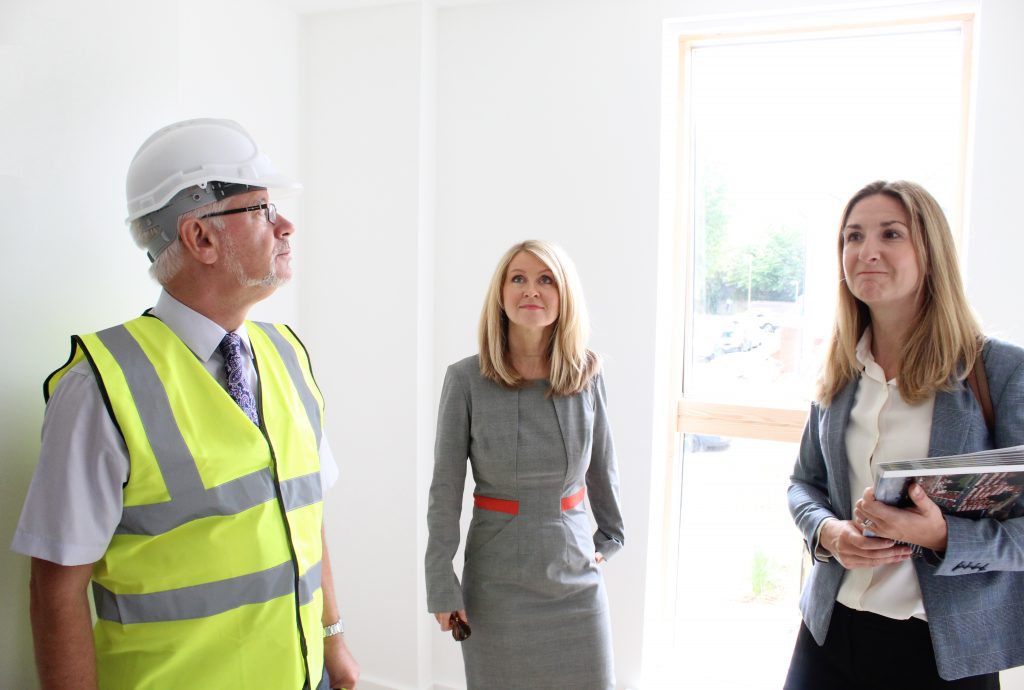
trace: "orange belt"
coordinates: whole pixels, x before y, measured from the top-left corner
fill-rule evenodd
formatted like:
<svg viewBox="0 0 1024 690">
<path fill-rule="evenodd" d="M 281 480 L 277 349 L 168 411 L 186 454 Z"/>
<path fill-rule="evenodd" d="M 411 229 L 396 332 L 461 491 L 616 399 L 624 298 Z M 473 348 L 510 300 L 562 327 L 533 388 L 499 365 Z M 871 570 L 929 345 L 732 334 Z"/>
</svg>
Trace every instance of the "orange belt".
<svg viewBox="0 0 1024 690">
<path fill-rule="evenodd" d="M 561 499 L 561 508 L 562 512 L 570 510 L 580 504 L 584 498 L 586 489 L 583 486 L 579 491 L 572 495 Z"/>
<path fill-rule="evenodd" d="M 516 500 L 498 499 L 474 494 L 474 504 L 479 508 L 496 512 L 500 512 L 512 515 L 517 515 L 519 511 L 519 502 Z M 562 511 L 568 511 L 580 504 L 585 496 L 585 486 L 572 495 L 561 499 L 560 503 Z"/>
</svg>

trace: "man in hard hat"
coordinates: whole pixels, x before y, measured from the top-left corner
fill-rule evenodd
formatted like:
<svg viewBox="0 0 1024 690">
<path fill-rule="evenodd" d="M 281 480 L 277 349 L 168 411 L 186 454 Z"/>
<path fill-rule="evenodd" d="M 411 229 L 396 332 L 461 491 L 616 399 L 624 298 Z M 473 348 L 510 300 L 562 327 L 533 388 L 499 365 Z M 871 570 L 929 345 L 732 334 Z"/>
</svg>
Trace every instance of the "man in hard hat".
<svg viewBox="0 0 1024 690">
<path fill-rule="evenodd" d="M 32 557 L 30 614 L 42 688 L 312 690 L 354 686 L 360 670 L 345 644 L 322 524 L 322 492 L 338 475 L 323 429 L 323 402 L 302 343 L 287 326 L 246 321 L 247 312 L 292 276 L 289 240 L 296 228 L 278 212 L 270 196 L 299 187 L 278 173 L 241 125 L 229 120 L 201 119 L 176 123 L 158 131 L 142 145 L 129 167 L 127 182 L 129 220 L 135 241 L 149 252 L 152 274 L 164 288 L 156 304 L 141 317 L 90 335 L 73 336 L 70 361 L 47 378 L 41 455 L 11 548 Z M 91 579 L 97 621 L 93 627 L 86 591 Z"/>
</svg>

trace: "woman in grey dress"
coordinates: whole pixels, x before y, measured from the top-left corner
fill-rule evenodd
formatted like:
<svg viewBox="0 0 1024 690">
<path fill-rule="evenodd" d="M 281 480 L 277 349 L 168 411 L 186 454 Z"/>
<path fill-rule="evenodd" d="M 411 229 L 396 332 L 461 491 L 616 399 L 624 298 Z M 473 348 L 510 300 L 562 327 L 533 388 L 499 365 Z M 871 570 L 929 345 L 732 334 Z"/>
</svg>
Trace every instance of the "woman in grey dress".
<svg viewBox="0 0 1024 690">
<path fill-rule="evenodd" d="M 623 528 L 618 499 L 617 469 L 605 407 L 605 393 L 597 356 L 586 348 L 587 317 L 574 266 L 561 249 L 544 241 L 527 241 L 512 247 L 499 262 L 486 298 L 480 325 L 480 353 L 449 366 L 441 395 L 428 514 L 429 536 L 425 567 L 429 610 L 447 632 L 453 614 L 470 624 L 473 633 L 462 645 L 468 689 L 597 690 L 614 687 L 610 619 L 599 565 L 623 546 Z M 462 583 L 452 569 L 458 547 L 467 457 L 475 481 L 473 514 L 466 543 Z M 598 528 L 593 534 L 583 498 L 588 498 Z"/>
</svg>

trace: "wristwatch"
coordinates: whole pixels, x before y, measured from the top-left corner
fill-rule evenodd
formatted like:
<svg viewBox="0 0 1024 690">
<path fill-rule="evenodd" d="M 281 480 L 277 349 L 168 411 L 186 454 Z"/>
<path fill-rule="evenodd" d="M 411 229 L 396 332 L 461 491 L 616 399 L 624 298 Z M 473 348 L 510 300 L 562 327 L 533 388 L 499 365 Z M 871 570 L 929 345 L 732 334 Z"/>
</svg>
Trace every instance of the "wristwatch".
<svg viewBox="0 0 1024 690">
<path fill-rule="evenodd" d="M 323 637 L 328 637 L 344 633 L 344 627 L 342 619 L 340 618 L 336 622 L 323 628 Z"/>
</svg>

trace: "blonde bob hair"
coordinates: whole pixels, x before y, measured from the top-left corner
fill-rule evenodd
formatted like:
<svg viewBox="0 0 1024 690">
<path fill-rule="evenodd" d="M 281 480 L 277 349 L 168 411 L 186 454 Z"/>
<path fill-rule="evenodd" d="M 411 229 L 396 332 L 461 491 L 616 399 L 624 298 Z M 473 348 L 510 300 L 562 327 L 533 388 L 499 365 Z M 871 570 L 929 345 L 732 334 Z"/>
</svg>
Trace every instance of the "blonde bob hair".
<svg viewBox="0 0 1024 690">
<path fill-rule="evenodd" d="M 903 207 L 910 221 L 910 237 L 922 279 L 918 289 L 921 299 L 921 306 L 900 353 L 897 372 L 899 391 L 904 400 L 912 404 L 921 402 L 937 391 L 952 389 L 956 381 L 964 379 L 974 366 L 983 346 L 983 334 L 965 296 L 955 247 L 947 220 L 936 200 L 921 186 L 907 181 L 876 181 L 859 190 L 846 205 L 839 228 L 838 255 L 840 276 L 844 276 L 843 267 L 844 229 L 855 205 L 869 196 L 883 195 L 895 200 Z M 838 289 L 838 301 L 833 333 L 817 392 L 818 401 L 827 406 L 845 386 L 860 375 L 860 367 L 855 355 L 856 345 L 871 321 L 869 307 L 853 295 L 842 277 Z"/>
<path fill-rule="evenodd" d="M 566 396 L 581 392 L 599 371 L 600 363 L 596 354 L 586 348 L 589 335 L 589 319 L 575 266 L 565 252 L 555 244 L 540 240 L 527 240 L 514 245 L 502 256 L 491 279 L 482 310 L 479 329 L 480 369 L 483 376 L 509 388 L 519 388 L 527 383 L 512 365 L 508 344 L 509 321 L 502 304 L 502 292 L 510 263 L 520 252 L 528 252 L 541 261 L 553 274 L 559 297 L 559 312 L 553 328 L 547 352 L 550 369 L 549 380 L 552 395 Z"/>
</svg>

